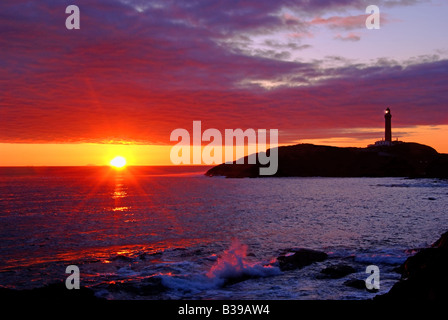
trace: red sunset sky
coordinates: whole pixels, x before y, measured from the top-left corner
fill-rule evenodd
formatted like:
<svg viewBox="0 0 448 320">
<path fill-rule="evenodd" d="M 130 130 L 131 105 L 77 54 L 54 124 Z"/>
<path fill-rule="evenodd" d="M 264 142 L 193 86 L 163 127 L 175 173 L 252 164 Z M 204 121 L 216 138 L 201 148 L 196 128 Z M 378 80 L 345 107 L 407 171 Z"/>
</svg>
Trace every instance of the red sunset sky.
<svg viewBox="0 0 448 320">
<path fill-rule="evenodd" d="M 334 1 L 270 1 L 154 1 L 114 0 L 74 1 L 29 1 L 17 0 L 0 2 L 0 165 L 104 165 L 117 154 L 123 154 L 131 165 L 169 164 L 170 132 L 177 128 L 192 129 L 192 120 L 201 120 L 203 128 L 279 129 L 279 144 L 309 143 L 363 147 L 383 137 L 383 110 L 388 106 L 392 109 L 394 138 L 427 144 L 442 152 L 448 153 L 448 43 L 446 39 L 448 4 L 444 1 L 375 1 L 381 11 L 381 29 L 368 31 L 365 26 L 367 0 Z M 67 30 L 65 7 L 76 4 L 81 12 L 79 30 Z"/>
</svg>

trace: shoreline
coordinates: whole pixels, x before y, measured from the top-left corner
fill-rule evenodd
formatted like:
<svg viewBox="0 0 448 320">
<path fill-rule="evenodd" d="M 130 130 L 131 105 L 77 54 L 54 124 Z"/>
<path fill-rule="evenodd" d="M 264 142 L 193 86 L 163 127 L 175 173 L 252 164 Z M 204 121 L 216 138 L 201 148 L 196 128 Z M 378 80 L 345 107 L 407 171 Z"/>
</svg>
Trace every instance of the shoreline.
<svg viewBox="0 0 448 320">
<path fill-rule="evenodd" d="M 208 170 L 205 175 L 210 177 L 219 176 L 231 178 L 290 177 L 398 177 L 421 178 L 448 178 L 448 154 L 441 154 L 431 147 L 417 143 L 407 142 L 389 146 L 378 146 L 363 148 L 323 146 L 325 145 L 301 144 L 278 147 L 277 171 L 272 175 L 261 175 L 260 169 L 264 167 L 260 163 L 250 164 L 248 156 L 244 157 L 241 164 L 233 163 L 226 163 L 218 165 Z"/>
<path fill-rule="evenodd" d="M 448 267 L 448 231 L 440 236 L 430 247 L 419 249 L 402 264 L 396 270 L 402 277 L 391 288 L 387 293 L 377 295 L 370 299 L 356 300 L 352 301 L 372 301 L 376 302 L 407 301 L 440 301 L 448 299 L 448 276 L 444 274 Z M 78 290 L 68 290 L 63 282 L 59 282 L 31 289 L 18 290 L 0 286 L 0 298 L 4 301 L 81 301 L 90 302 L 107 300 L 96 295 L 94 290 L 83 286 Z M 327 259 L 326 253 L 303 248 L 294 251 L 290 254 L 280 255 L 277 259 L 280 269 L 284 271 L 299 269 L 319 261 Z M 344 265 L 332 265 L 322 270 L 322 277 L 329 279 L 341 278 L 354 271 Z M 364 280 L 348 280 L 343 284 L 361 290 L 365 290 L 374 293 L 378 291 L 366 289 Z M 244 275 L 233 279 L 228 279 L 230 283 L 244 281 L 251 278 Z M 155 294 L 155 287 L 147 292 L 149 297 L 154 301 Z M 301 301 L 299 300 L 284 300 L 288 301 Z M 346 300 L 333 300 L 337 302 Z"/>
</svg>

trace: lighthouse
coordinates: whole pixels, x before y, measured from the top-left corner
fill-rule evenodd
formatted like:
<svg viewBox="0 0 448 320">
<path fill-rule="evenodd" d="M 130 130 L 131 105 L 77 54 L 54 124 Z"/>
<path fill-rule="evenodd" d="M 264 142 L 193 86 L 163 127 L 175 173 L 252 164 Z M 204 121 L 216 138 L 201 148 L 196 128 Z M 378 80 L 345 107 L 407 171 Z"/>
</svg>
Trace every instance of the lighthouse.
<svg viewBox="0 0 448 320">
<path fill-rule="evenodd" d="M 388 107 L 385 111 L 385 116 L 384 114 L 385 120 L 385 141 L 388 142 L 392 142 L 392 135 L 391 124 L 391 120 L 392 116 L 389 108 Z"/>
<path fill-rule="evenodd" d="M 384 139 L 377 141 L 373 144 L 368 145 L 368 147 L 385 147 L 394 146 L 394 145 L 403 143 L 402 141 L 398 141 L 398 139 L 394 141 L 392 141 L 392 132 L 391 119 L 392 117 L 390 108 L 386 108 L 385 113 L 384 111 L 385 125 L 385 135 Z"/>
</svg>

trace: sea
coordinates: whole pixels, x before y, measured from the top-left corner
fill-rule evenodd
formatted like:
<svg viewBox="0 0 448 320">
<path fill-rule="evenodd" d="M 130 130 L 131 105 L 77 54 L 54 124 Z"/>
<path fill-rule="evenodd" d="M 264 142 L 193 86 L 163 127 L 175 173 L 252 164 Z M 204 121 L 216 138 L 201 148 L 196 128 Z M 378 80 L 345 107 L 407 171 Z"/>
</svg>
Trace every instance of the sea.
<svg viewBox="0 0 448 320">
<path fill-rule="evenodd" d="M 43 287 L 50 284 L 64 282 L 70 276 L 66 268 L 73 265 L 79 268 L 80 285 L 91 289 L 97 297 L 113 300 L 205 299 L 235 300 L 365 300 L 387 292 L 400 279 L 399 266 L 420 248 L 431 246 L 448 227 L 448 181 L 435 179 L 379 178 L 275 178 L 271 177 L 235 179 L 205 176 L 206 166 L 129 167 L 119 170 L 107 167 L 81 167 L 28 167 L 0 168 L 0 286 L 20 290 Z M 324 251 L 329 258 L 295 270 L 281 270 L 276 257 L 290 255 L 301 248 Z M 371 275 L 365 271 L 372 264 L 379 269 L 379 290 L 373 291 L 349 286 L 350 281 L 365 280 Z M 322 272 L 326 268 L 340 265 L 353 267 L 353 272 L 341 277 L 332 277 Z"/>
</svg>

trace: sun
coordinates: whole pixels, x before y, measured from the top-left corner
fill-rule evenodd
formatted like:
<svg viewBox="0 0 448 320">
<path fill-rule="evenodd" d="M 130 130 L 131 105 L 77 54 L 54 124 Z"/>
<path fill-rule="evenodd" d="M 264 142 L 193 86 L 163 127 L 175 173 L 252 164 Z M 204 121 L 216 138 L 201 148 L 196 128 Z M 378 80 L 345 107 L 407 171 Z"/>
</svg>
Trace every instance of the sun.
<svg viewBox="0 0 448 320">
<path fill-rule="evenodd" d="M 126 159 L 123 157 L 121 156 L 117 156 L 111 160 L 110 163 L 111 166 L 117 168 L 123 168 L 126 164 Z"/>
</svg>

